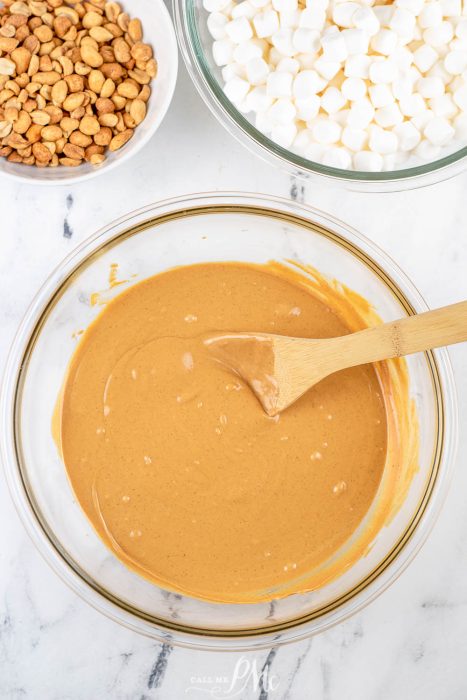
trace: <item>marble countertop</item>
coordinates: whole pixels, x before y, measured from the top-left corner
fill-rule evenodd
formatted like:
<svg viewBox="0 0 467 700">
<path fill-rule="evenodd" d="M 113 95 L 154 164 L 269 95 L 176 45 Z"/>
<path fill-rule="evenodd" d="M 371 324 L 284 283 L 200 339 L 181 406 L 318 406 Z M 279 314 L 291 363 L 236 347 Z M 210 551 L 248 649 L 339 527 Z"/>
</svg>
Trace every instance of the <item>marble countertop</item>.
<svg viewBox="0 0 467 700">
<path fill-rule="evenodd" d="M 246 683 L 235 683 L 235 697 L 244 700 L 460 700 L 467 697 L 465 658 L 467 627 L 467 429 L 467 354 L 465 345 L 453 348 L 451 353 L 459 394 L 461 434 L 457 467 L 448 499 L 437 525 L 420 554 L 397 582 L 368 608 L 341 625 L 306 642 L 250 654 L 199 652 L 166 646 L 119 627 L 80 600 L 48 568 L 27 537 L 13 507 L 5 483 L 0 490 L 0 698 L 7 700 L 178 700 L 182 698 L 225 697 L 240 662 L 251 671 Z M 175 99 L 163 124 L 145 151 L 107 176 L 70 187 L 42 188 L 18 184 L 4 179 L 0 183 L 0 370 L 4 362 L 13 334 L 29 302 L 53 267 L 75 246 L 96 229 L 124 213 L 163 198 L 196 191 L 221 190 L 245 190 L 299 198 L 340 217 L 377 242 L 402 266 L 432 307 L 467 298 L 467 208 L 464 201 L 467 184 L 467 173 L 431 188 L 398 194 L 357 194 L 330 187 L 298 182 L 248 153 L 218 125 L 193 88 L 182 66 Z M 270 688 L 254 683 L 254 670 L 269 669 Z"/>
</svg>

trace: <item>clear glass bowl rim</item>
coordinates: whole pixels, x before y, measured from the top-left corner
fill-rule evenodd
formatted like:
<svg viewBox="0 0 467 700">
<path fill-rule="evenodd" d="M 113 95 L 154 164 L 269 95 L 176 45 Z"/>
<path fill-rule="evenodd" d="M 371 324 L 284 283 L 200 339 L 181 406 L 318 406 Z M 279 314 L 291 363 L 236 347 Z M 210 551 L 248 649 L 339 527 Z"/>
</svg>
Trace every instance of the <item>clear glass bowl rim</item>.
<svg viewBox="0 0 467 700">
<path fill-rule="evenodd" d="M 192 81 L 206 104 L 214 115 L 233 137 L 262 158 L 270 160 L 298 177 L 317 175 L 334 182 L 339 181 L 348 186 L 379 191 L 394 191 L 426 186 L 453 177 L 467 167 L 467 146 L 434 161 L 421 165 L 394 171 L 372 172 L 345 170 L 326 166 L 304 158 L 280 146 L 260 132 L 228 99 L 213 74 L 206 59 L 205 49 L 198 34 L 194 10 L 194 0 L 172 0 L 176 31 L 181 52 Z"/>
<path fill-rule="evenodd" d="M 193 194 L 165 200 L 134 211 L 114 221 L 87 238 L 58 265 L 38 291 L 18 328 L 6 364 L 0 400 L 0 425 L 4 438 L 1 442 L 1 454 L 5 475 L 15 507 L 26 530 L 39 552 L 59 577 L 81 598 L 108 617 L 132 630 L 167 643 L 204 650 L 246 651 L 299 641 L 340 623 L 366 606 L 396 580 L 416 555 L 428 536 L 438 516 L 447 493 L 452 473 L 457 444 L 457 403 L 454 379 L 447 350 L 443 348 L 432 352 L 437 371 L 443 422 L 441 426 L 442 446 L 432 489 L 423 510 L 409 535 L 398 547 L 398 551 L 379 573 L 330 613 L 304 622 L 299 620 L 278 632 L 273 630 L 244 634 L 213 634 L 207 629 L 188 630 L 182 626 L 157 624 L 118 605 L 103 589 L 97 590 L 71 566 L 62 552 L 54 545 L 41 525 L 28 493 L 17 457 L 15 421 L 17 392 L 23 359 L 38 323 L 64 282 L 97 250 L 144 220 L 161 217 L 181 211 L 185 213 L 208 207 L 242 207 L 250 213 L 252 208 L 272 213 L 286 213 L 305 221 L 316 221 L 343 241 L 350 244 L 353 254 L 360 252 L 370 258 L 399 291 L 413 313 L 428 310 L 427 305 L 415 287 L 392 259 L 371 241 L 340 220 L 315 208 L 277 197 L 237 192 L 214 192 Z"/>
</svg>

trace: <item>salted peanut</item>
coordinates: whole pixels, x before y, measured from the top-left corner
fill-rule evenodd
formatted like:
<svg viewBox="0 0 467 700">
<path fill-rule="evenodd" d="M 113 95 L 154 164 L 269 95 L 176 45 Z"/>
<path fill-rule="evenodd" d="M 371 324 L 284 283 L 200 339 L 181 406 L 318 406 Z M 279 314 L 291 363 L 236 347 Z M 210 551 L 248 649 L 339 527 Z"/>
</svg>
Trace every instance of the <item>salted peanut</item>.
<svg viewBox="0 0 467 700">
<path fill-rule="evenodd" d="M 81 119 L 85 114 L 85 108 L 82 106 L 79 107 L 70 112 L 70 116 L 71 118 L 81 120 Z"/>
<path fill-rule="evenodd" d="M 11 38 L 5 37 L 0 36 L 0 51 L 2 51 L 8 53 L 15 49 L 18 45 L 18 43 L 19 43 L 17 39 L 12 37 Z"/>
<path fill-rule="evenodd" d="M 38 38 L 41 43 L 45 43 L 50 42 L 53 38 L 53 32 L 51 28 L 43 24 L 34 29 L 33 34 Z"/>
<path fill-rule="evenodd" d="M 79 20 L 79 16 L 77 11 L 71 7 L 65 5 L 61 5 L 61 6 L 55 9 L 55 16 L 64 16 L 68 18 L 71 22 L 74 25 L 78 24 Z"/>
<path fill-rule="evenodd" d="M 48 55 L 42 55 L 39 59 L 39 70 L 42 72 L 49 72 L 54 70 L 53 65 L 53 63 L 50 56 Z M 61 73 L 61 66 L 59 70 L 55 71 Z"/>
<path fill-rule="evenodd" d="M 2 56 L 0 59 L 0 75 L 7 75 L 11 76 L 15 73 L 16 69 L 15 63 L 11 60 Z"/>
<path fill-rule="evenodd" d="M 28 22 L 28 28 L 32 31 L 33 31 L 39 27 L 42 26 L 42 20 L 38 17 L 32 17 Z"/>
<path fill-rule="evenodd" d="M 96 12 L 91 11 L 86 13 L 82 19 L 82 24 L 84 28 L 88 29 L 99 26 L 103 24 L 104 20 L 102 16 Z"/>
<path fill-rule="evenodd" d="M 22 157 L 16 152 L 18 151 L 12 151 L 12 153 L 8 156 L 7 160 L 10 162 L 22 163 L 23 161 Z"/>
<path fill-rule="evenodd" d="M 97 51 L 99 51 L 99 46 L 97 42 L 90 36 L 86 34 L 86 30 L 83 30 L 79 35 L 77 39 L 77 44 L 79 41 L 79 46 L 81 47 L 85 45 L 87 46 L 91 46 L 93 48 Z"/>
<path fill-rule="evenodd" d="M 37 161 L 41 163 L 47 163 L 52 159 L 52 154 L 48 148 L 41 142 L 37 142 L 32 145 L 32 152 Z"/>
<path fill-rule="evenodd" d="M 41 134 L 42 138 L 47 141 L 56 141 L 62 137 L 63 133 L 61 129 L 58 125 L 49 125 L 43 127 Z"/>
<path fill-rule="evenodd" d="M 119 63 L 113 62 L 115 63 L 104 63 L 101 68 L 101 70 L 106 78 L 111 78 L 114 82 L 117 81 L 123 77 L 126 71 Z"/>
<path fill-rule="evenodd" d="M 70 143 L 66 143 L 63 148 L 63 152 L 67 157 L 75 159 L 80 160 L 84 159 L 85 153 L 84 148 Z"/>
<path fill-rule="evenodd" d="M 62 105 L 68 93 L 68 86 L 66 80 L 61 80 L 54 84 L 51 91 L 51 96 L 52 100 L 55 105 Z"/>
<path fill-rule="evenodd" d="M 79 119 L 73 119 L 70 117 L 66 116 L 61 119 L 60 123 L 60 127 L 65 136 L 68 138 L 72 132 L 79 128 Z"/>
<path fill-rule="evenodd" d="M 79 92 L 77 93 L 73 93 L 67 96 L 63 103 L 63 108 L 68 111 L 71 112 L 83 105 L 84 99 L 85 97 L 83 92 Z"/>
<path fill-rule="evenodd" d="M 101 114 L 107 113 L 115 111 L 115 106 L 112 100 L 108 98 L 103 98 L 101 97 L 97 99 L 95 104 L 97 111 Z"/>
<path fill-rule="evenodd" d="M 21 89 L 18 83 L 14 80 L 7 80 L 4 87 L 10 90 L 17 96 L 20 94 Z"/>
<path fill-rule="evenodd" d="M 57 106 L 53 105 L 46 105 L 44 109 L 50 116 L 50 124 L 58 124 L 63 117 L 63 112 L 61 108 Z"/>
<path fill-rule="evenodd" d="M 114 113 L 106 113 L 108 114 L 103 114 L 98 117 L 98 120 L 102 127 L 107 127 L 113 128 L 117 125 L 118 121 L 118 116 Z"/>
<path fill-rule="evenodd" d="M 104 82 L 100 91 L 100 96 L 106 98 L 110 97 L 115 93 L 116 87 L 115 83 L 111 78 L 107 78 Z"/>
<path fill-rule="evenodd" d="M 131 51 L 131 55 L 136 61 L 140 61 L 147 62 L 153 57 L 153 53 L 152 49 L 149 45 L 139 42 L 137 42 L 132 46 Z"/>
<path fill-rule="evenodd" d="M 6 37 L 10 38 L 15 36 L 15 28 L 13 25 L 9 24 L 5 24 L 4 26 L 0 27 L 0 36 Z"/>
<path fill-rule="evenodd" d="M 32 153 L 32 147 L 28 145 L 25 148 L 17 150 L 19 156 L 20 155 L 24 160 L 24 158 L 28 158 Z"/>
<path fill-rule="evenodd" d="M 7 157 L 12 151 L 11 147 L 5 146 L 1 147 L 0 148 L 0 157 Z"/>
<path fill-rule="evenodd" d="M 96 144 L 92 144 L 86 148 L 85 151 L 85 156 L 86 160 L 89 160 L 92 155 L 99 154 L 103 154 L 104 152 L 104 147 L 100 146 Z"/>
<path fill-rule="evenodd" d="M 24 39 L 23 43 L 23 47 L 27 49 L 33 55 L 37 54 L 39 50 L 40 46 L 40 42 L 35 36 L 31 34 Z"/>
<path fill-rule="evenodd" d="M 134 18 L 129 21 L 127 30 L 130 37 L 134 42 L 140 42 L 143 36 L 141 21 L 137 18 Z"/>
<path fill-rule="evenodd" d="M 126 129 L 114 137 L 113 137 L 109 145 L 109 151 L 115 151 L 119 149 L 129 141 L 133 135 L 133 129 Z"/>
<path fill-rule="evenodd" d="M 45 72 L 38 72 L 34 77 L 35 82 L 38 82 L 42 84 L 48 85 L 52 85 L 59 81 L 61 78 L 60 74 L 55 71 L 49 71 Z"/>
<path fill-rule="evenodd" d="M 25 148 L 29 143 L 23 136 L 12 131 L 8 137 L 7 145 L 8 145 L 15 149 Z"/>
<path fill-rule="evenodd" d="M 73 63 L 69 57 L 65 56 L 59 56 L 58 61 L 62 67 L 62 75 L 65 77 L 70 75 L 73 74 L 74 66 L 73 68 Z"/>
<path fill-rule="evenodd" d="M 96 117 L 90 116 L 84 116 L 81 120 L 80 124 L 79 129 L 83 134 L 90 136 L 97 134 L 101 127 Z"/>
<path fill-rule="evenodd" d="M 147 60 L 146 66 L 143 70 L 152 78 L 156 77 L 157 72 L 157 64 L 156 60 L 153 58 L 148 61 Z"/>
<path fill-rule="evenodd" d="M 106 159 L 104 154 L 96 154 L 98 153 L 91 155 L 89 159 L 89 162 L 94 165 L 98 165 L 102 163 Z"/>
<path fill-rule="evenodd" d="M 33 15 L 41 17 L 47 13 L 47 5 L 45 2 L 41 2 L 36 0 L 29 0 L 28 6 L 30 10 Z"/>
<path fill-rule="evenodd" d="M 38 125 L 45 126 L 49 124 L 51 119 L 50 114 L 43 110 L 36 110 L 30 113 L 30 115 L 33 123 Z"/>
<path fill-rule="evenodd" d="M 81 55 L 83 62 L 92 68 L 99 68 L 104 62 L 102 57 L 98 51 L 92 47 L 88 45 L 83 45 L 81 48 Z"/>
<path fill-rule="evenodd" d="M 142 85 L 149 84 L 151 78 L 146 72 L 136 68 L 135 69 L 128 72 L 129 76 Z"/>
<path fill-rule="evenodd" d="M 139 84 L 134 81 L 130 79 L 126 79 L 121 83 L 117 86 L 117 90 L 118 94 L 126 98 L 130 99 L 134 99 L 138 96 L 140 89 Z"/>
<path fill-rule="evenodd" d="M 65 79 L 69 92 L 72 93 L 82 92 L 84 89 L 84 81 L 83 76 L 73 73 L 73 74 L 65 76 Z"/>
<path fill-rule="evenodd" d="M 32 124 L 26 133 L 26 137 L 29 143 L 33 144 L 34 143 L 40 141 L 41 137 L 42 126 L 38 125 Z"/>
<path fill-rule="evenodd" d="M 73 25 L 69 17 L 62 15 L 58 15 L 60 16 L 55 17 L 53 21 L 53 27 L 55 32 L 58 37 L 63 38 Z"/>
<path fill-rule="evenodd" d="M 11 13 L 24 15 L 28 18 L 31 14 L 31 12 L 27 4 L 23 2 L 17 1 L 19 2 L 15 2 L 10 5 L 10 11 Z"/>
<path fill-rule="evenodd" d="M 29 95 L 26 90 L 27 89 L 22 88 L 18 96 L 18 99 L 20 103 L 24 104 L 25 101 L 29 99 Z"/>
<path fill-rule="evenodd" d="M 25 134 L 28 130 L 31 125 L 31 118 L 29 114 L 25 111 L 21 110 L 16 121 L 13 126 L 13 130 L 17 133 L 21 134 Z"/>
<path fill-rule="evenodd" d="M 17 29 L 22 26 L 26 25 L 28 20 L 27 16 L 22 14 L 16 13 L 17 14 L 12 14 L 8 16 L 6 20 L 6 24 L 10 24 L 16 28 Z"/>
<path fill-rule="evenodd" d="M 113 47 L 116 60 L 120 63 L 124 63 L 131 60 L 131 54 L 129 46 L 123 38 L 119 38 L 114 41 Z"/>
<path fill-rule="evenodd" d="M 112 46 L 108 45 L 104 45 L 100 47 L 100 53 L 104 59 L 104 63 L 115 63 L 115 56 L 114 51 Z"/>
<path fill-rule="evenodd" d="M 36 100 L 32 98 L 28 98 L 24 103 L 23 105 L 23 109 L 29 113 L 31 113 L 36 110 L 37 106 L 37 102 Z"/>
<path fill-rule="evenodd" d="M 97 145 L 102 146 L 108 146 L 113 136 L 111 128 L 107 127 L 102 127 L 98 133 L 94 137 L 94 141 Z"/>
<path fill-rule="evenodd" d="M 94 93 L 99 94 L 105 82 L 105 78 L 102 72 L 97 69 L 93 69 L 89 74 L 87 79 L 89 87 Z"/>
<path fill-rule="evenodd" d="M 121 12 L 121 6 L 116 2 L 107 2 L 105 6 L 105 14 L 109 22 L 116 22 L 117 18 Z"/>
<path fill-rule="evenodd" d="M 89 65 L 88 65 L 83 62 L 79 61 L 75 63 L 74 68 L 75 73 L 79 75 L 84 76 L 88 75 L 92 69 Z"/>
<path fill-rule="evenodd" d="M 28 84 L 29 80 L 29 76 L 25 73 L 21 73 L 23 74 L 19 75 L 15 78 L 15 82 L 17 83 L 20 88 L 23 88 Z"/>
<path fill-rule="evenodd" d="M 150 96 L 151 92 L 151 91 L 148 85 L 144 85 L 141 89 L 140 93 L 138 94 L 138 98 L 144 101 L 145 102 L 147 102 Z"/>
<path fill-rule="evenodd" d="M 2 120 L 4 121 L 0 121 L 0 138 L 4 138 L 8 136 L 11 132 L 13 127 L 12 128 L 12 123 L 11 123 L 6 120 Z"/>
<path fill-rule="evenodd" d="M 35 77 L 36 73 L 39 72 L 40 60 L 38 55 L 34 54 L 35 55 L 31 55 L 31 58 L 29 64 L 27 74 L 28 72 L 28 77 L 36 78 Z M 34 82 L 38 82 L 36 81 L 34 80 Z"/>
<path fill-rule="evenodd" d="M 134 129 L 137 125 L 135 120 L 128 111 L 123 114 L 123 123 L 125 128 L 129 128 Z"/>
<path fill-rule="evenodd" d="M 85 148 L 86 147 L 93 143 L 92 137 L 84 134 L 78 130 L 72 132 L 69 138 L 69 142 L 71 143 Z"/>
<path fill-rule="evenodd" d="M 5 120 L 11 123 L 12 123 L 17 120 L 17 119 L 19 115 L 19 110 L 13 107 L 9 107 L 4 110 L 4 116 Z"/>
<path fill-rule="evenodd" d="M 30 31 L 28 26 L 25 24 L 16 29 L 15 36 L 15 37 L 18 41 L 20 44 L 30 35 Z"/>
<path fill-rule="evenodd" d="M 68 167 L 75 167 L 80 165 L 81 164 L 81 160 L 66 157 L 58 158 L 61 165 Z"/>
<path fill-rule="evenodd" d="M 111 99 L 115 106 L 117 110 L 121 110 L 125 108 L 127 101 L 123 96 L 116 94 L 114 94 Z"/>
<path fill-rule="evenodd" d="M 40 106 L 43 108 L 47 102 L 51 99 L 51 94 L 52 86 L 50 85 L 42 85 L 39 91 L 40 96 L 44 99 L 44 104 Z"/>
<path fill-rule="evenodd" d="M 90 35 L 96 42 L 101 43 L 112 41 L 113 35 L 109 30 L 104 27 L 100 26 L 96 26 L 90 29 Z"/>
<path fill-rule="evenodd" d="M 124 33 L 117 24 L 113 23 L 105 23 L 104 28 L 112 34 L 113 38 L 118 38 L 122 37 Z"/>
<path fill-rule="evenodd" d="M 128 30 L 130 19 L 129 15 L 125 12 L 123 12 L 118 15 L 117 20 L 116 20 L 119 27 L 125 32 Z"/>
<path fill-rule="evenodd" d="M 53 155 L 56 153 L 57 149 L 57 142 L 47 141 L 42 141 L 43 145 L 48 149 L 52 156 Z"/>
</svg>

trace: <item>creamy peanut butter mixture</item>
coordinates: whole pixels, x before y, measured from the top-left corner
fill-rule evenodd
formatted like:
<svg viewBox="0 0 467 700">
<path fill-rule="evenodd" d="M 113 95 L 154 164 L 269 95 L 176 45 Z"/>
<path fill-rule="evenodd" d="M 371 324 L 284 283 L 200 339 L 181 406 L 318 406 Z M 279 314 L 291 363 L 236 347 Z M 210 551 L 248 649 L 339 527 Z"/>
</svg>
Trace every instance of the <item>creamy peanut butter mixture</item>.
<svg viewBox="0 0 467 700">
<path fill-rule="evenodd" d="M 264 332 L 317 338 L 345 334 L 350 328 L 334 300 L 328 304 L 308 287 L 302 275 L 277 265 L 264 266 L 236 263 L 213 263 L 176 268 L 135 284 L 109 302 L 83 335 L 73 356 L 59 403 L 61 452 L 76 496 L 102 540 L 128 567 L 165 588 L 213 601 L 256 602 L 311 588 L 312 573 L 323 567 L 354 534 L 371 505 L 380 484 L 387 455 L 387 412 L 377 368 L 368 365 L 344 371 L 325 379 L 281 415 L 269 418 L 245 383 L 212 357 L 204 342 L 210 336 L 228 331 Z"/>
</svg>

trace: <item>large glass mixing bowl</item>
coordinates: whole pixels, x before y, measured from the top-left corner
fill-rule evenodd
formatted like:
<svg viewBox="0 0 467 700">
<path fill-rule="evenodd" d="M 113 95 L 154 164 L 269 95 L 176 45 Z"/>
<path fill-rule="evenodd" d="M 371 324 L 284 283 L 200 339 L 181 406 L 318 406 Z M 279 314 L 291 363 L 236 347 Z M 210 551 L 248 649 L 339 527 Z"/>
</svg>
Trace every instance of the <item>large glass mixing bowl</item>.
<svg viewBox="0 0 467 700">
<path fill-rule="evenodd" d="M 91 303 L 91 294 L 108 286 L 109 267 L 117 262 L 119 278 L 130 285 L 173 266 L 210 261 L 240 261 L 261 262 L 290 259 L 310 265 L 345 284 L 371 301 L 384 321 L 426 310 L 426 305 L 410 281 L 382 251 L 346 225 L 321 212 L 287 201 L 260 196 L 216 193 L 169 200 L 128 215 L 93 235 L 62 262 L 37 294 L 18 331 L 7 364 L 1 402 L 2 457 L 14 502 L 29 534 L 48 563 L 76 593 L 106 615 L 135 630 L 171 643 L 214 649 L 241 649 L 258 648 L 297 640 L 330 627 L 363 607 L 395 580 L 421 546 L 435 520 L 447 490 L 456 442 L 456 414 L 455 391 L 446 350 L 416 354 L 408 358 L 411 394 L 416 403 L 420 425 L 420 468 L 396 517 L 377 534 L 367 555 L 333 582 L 311 593 L 292 596 L 272 603 L 236 605 L 216 604 L 166 592 L 128 570 L 100 541 L 74 497 L 51 434 L 51 420 L 57 395 L 76 344 L 76 333 L 89 325 L 100 309 Z M 124 285 L 103 293 L 111 294 L 123 289 Z"/>
</svg>

